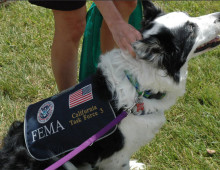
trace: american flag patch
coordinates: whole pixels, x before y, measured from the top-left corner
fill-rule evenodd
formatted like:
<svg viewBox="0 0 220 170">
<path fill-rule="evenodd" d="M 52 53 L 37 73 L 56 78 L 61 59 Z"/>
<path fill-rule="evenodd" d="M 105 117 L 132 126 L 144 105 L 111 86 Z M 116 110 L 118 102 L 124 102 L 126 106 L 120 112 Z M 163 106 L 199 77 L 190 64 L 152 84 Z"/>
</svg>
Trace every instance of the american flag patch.
<svg viewBox="0 0 220 170">
<path fill-rule="evenodd" d="M 73 93 L 69 95 L 69 108 L 72 108 L 79 105 L 84 103 L 93 99 L 92 89 L 92 85 L 90 84 L 86 86 Z"/>
</svg>

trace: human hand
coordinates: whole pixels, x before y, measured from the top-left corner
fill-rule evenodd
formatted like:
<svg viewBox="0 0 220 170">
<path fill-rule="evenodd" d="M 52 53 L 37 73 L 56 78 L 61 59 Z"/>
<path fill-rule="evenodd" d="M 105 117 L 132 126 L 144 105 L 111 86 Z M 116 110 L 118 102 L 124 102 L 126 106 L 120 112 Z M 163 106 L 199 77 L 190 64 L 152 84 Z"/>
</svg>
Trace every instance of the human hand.
<svg viewBox="0 0 220 170">
<path fill-rule="evenodd" d="M 133 43 L 138 40 L 142 39 L 142 37 L 141 33 L 132 26 L 124 21 L 115 21 L 113 25 L 109 26 L 109 30 L 111 31 L 113 38 L 115 42 L 118 46 L 121 49 L 126 50 L 133 56 L 135 56 L 135 53 L 131 45 Z"/>
<path fill-rule="evenodd" d="M 131 45 L 131 43 L 133 43 L 138 40 L 142 39 L 142 36 L 139 31 L 138 31 L 132 26 L 125 21 L 122 17 L 120 13 L 113 2 L 114 1 L 93 1 L 95 2 L 103 17 L 112 35 L 115 42 L 118 47 L 124 50 L 127 50 L 131 55 L 135 56 L 135 53 Z"/>
</svg>

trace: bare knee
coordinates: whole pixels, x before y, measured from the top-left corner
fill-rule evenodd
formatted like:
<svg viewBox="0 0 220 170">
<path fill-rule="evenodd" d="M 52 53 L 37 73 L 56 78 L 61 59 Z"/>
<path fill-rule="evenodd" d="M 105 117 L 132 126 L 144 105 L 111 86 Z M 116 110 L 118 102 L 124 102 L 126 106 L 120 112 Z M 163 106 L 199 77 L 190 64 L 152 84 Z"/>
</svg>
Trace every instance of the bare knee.
<svg viewBox="0 0 220 170">
<path fill-rule="evenodd" d="M 69 23 L 71 24 L 69 25 L 68 26 L 66 35 L 70 37 L 70 39 L 79 41 L 83 34 L 85 30 L 86 22 L 86 20 L 84 19 L 79 19 L 81 20 L 76 20 L 76 22 Z"/>
<path fill-rule="evenodd" d="M 86 21 L 81 19 L 74 20 L 74 21 L 68 18 L 64 18 L 64 21 L 62 26 L 59 24 L 55 24 L 55 36 L 58 35 L 62 38 L 70 41 L 74 41 L 78 42 L 82 36 L 84 32 L 86 23 Z"/>
<path fill-rule="evenodd" d="M 55 11 L 54 9 L 55 26 L 55 36 L 59 36 L 58 37 L 63 39 L 64 40 L 78 42 L 83 34 L 85 29 L 86 23 L 86 12 L 81 12 L 75 13 L 75 11 Z"/>
</svg>

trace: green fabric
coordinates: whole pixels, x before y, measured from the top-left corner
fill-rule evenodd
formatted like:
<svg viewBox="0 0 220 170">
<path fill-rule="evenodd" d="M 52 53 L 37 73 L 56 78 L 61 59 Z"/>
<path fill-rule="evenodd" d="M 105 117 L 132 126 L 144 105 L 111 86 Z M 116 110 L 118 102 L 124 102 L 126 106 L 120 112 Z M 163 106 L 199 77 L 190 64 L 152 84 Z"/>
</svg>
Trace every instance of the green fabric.
<svg viewBox="0 0 220 170">
<path fill-rule="evenodd" d="M 102 21 L 103 18 L 95 4 L 93 3 L 87 14 L 86 20 L 87 20 L 86 28 L 84 34 L 83 44 L 82 49 L 80 66 L 79 81 L 83 80 L 90 75 L 94 74 L 96 71 L 99 59 L 100 53 L 101 55 L 100 44 L 100 32 Z M 142 6 L 140 1 L 138 1 L 137 7 L 131 15 L 129 19 L 129 24 L 133 25 L 135 28 L 139 30 L 141 26 L 142 14 Z"/>
</svg>

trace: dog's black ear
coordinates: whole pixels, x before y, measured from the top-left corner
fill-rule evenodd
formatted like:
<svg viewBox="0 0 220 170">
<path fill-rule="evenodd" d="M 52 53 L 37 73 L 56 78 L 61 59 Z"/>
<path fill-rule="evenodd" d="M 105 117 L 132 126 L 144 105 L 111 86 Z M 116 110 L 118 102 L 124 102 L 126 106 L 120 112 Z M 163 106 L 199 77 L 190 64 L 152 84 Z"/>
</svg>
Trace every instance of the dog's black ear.
<svg viewBox="0 0 220 170">
<path fill-rule="evenodd" d="M 171 31 L 165 28 L 161 28 L 158 32 L 157 34 L 149 35 L 148 36 L 146 32 L 145 34 L 145 38 L 132 44 L 134 50 L 137 55 L 137 57 L 142 59 L 148 62 L 150 62 L 156 67 L 165 70 L 169 76 L 173 77 L 174 81 L 177 82 L 179 81 L 179 70 L 183 63 L 181 60 L 180 62 L 181 58 L 180 49 L 175 45 L 174 36 L 171 32 Z"/>
<path fill-rule="evenodd" d="M 142 23 L 142 29 L 145 29 L 151 21 L 152 21 L 156 18 L 162 15 L 164 15 L 164 12 L 160 9 L 156 7 L 155 7 L 153 3 L 147 0 L 142 0 L 143 10 L 143 18 L 144 16 Z"/>
<path fill-rule="evenodd" d="M 132 44 L 134 50 L 137 55 L 137 58 L 140 58 L 148 62 L 150 62 L 156 67 L 161 69 L 166 70 L 167 74 L 168 75 L 173 78 L 175 82 L 179 82 L 180 70 L 181 68 L 187 60 L 187 57 L 192 48 L 195 41 L 195 36 L 193 35 L 188 31 L 187 32 L 186 26 L 183 26 L 178 29 L 174 30 L 169 30 L 168 28 L 162 27 L 152 34 L 152 32 L 150 31 L 145 31 L 143 35 L 144 35 L 144 39 L 143 39 Z"/>
<path fill-rule="evenodd" d="M 170 30 L 164 27 L 161 27 L 157 32 L 157 33 L 152 34 L 148 34 L 148 32 L 144 32 L 144 37 L 143 39 L 132 44 L 134 50 L 138 57 L 144 59 L 148 61 L 153 61 L 153 58 L 154 60 L 156 56 L 161 58 L 163 55 L 168 54 L 174 54 L 176 50 L 174 42 L 174 36 Z M 158 62 L 158 57 L 157 60 Z"/>
<path fill-rule="evenodd" d="M 148 38 L 134 42 L 132 45 L 133 48 L 135 52 L 138 57 L 139 58 L 144 59 L 148 61 L 152 61 L 155 57 L 158 53 L 159 54 L 163 53 L 163 50 L 158 39 L 154 37 L 150 37 Z"/>
</svg>

